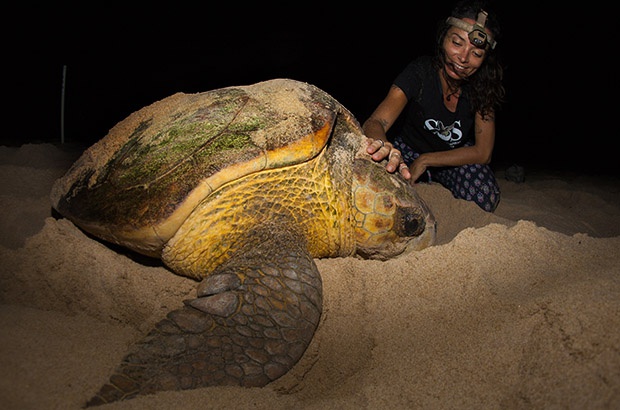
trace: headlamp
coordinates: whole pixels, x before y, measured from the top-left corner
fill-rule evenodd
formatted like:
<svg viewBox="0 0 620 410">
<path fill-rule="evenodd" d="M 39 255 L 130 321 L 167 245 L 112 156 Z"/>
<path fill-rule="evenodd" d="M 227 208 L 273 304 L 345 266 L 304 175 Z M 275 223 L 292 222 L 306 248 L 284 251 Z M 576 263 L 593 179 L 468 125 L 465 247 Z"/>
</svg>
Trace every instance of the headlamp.
<svg viewBox="0 0 620 410">
<path fill-rule="evenodd" d="M 478 14 L 476 23 L 472 25 L 462 20 L 455 17 L 448 17 L 446 22 L 451 25 L 464 30 L 468 32 L 468 36 L 470 43 L 479 48 L 486 48 L 488 44 L 492 50 L 497 45 L 496 41 L 490 38 L 484 29 L 488 13 L 482 9 Z"/>
</svg>

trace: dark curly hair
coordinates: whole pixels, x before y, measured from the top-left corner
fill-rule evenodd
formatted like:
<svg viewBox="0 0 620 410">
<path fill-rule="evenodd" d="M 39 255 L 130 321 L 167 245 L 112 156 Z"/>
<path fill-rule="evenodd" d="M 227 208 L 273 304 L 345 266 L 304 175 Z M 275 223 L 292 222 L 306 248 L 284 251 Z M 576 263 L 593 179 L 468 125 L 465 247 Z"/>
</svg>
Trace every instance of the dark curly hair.
<svg viewBox="0 0 620 410">
<path fill-rule="evenodd" d="M 501 38 L 500 25 L 496 15 L 490 7 L 487 2 L 478 0 L 464 0 L 456 4 L 451 13 L 451 17 L 476 19 L 481 10 L 485 10 L 488 14 L 485 26 L 491 33 L 491 37 L 499 44 L 493 49 L 487 48 L 484 61 L 477 71 L 471 76 L 465 80 L 467 87 L 462 88 L 472 105 L 474 112 L 478 112 L 485 118 L 493 114 L 500 106 L 504 102 L 505 90 L 502 83 L 503 77 L 503 67 L 499 60 L 497 52 Z M 437 38 L 436 52 L 434 63 L 437 69 L 443 69 L 445 60 L 443 46 L 444 38 L 450 26 L 445 19 L 439 23 Z M 456 88 L 460 85 L 466 85 L 446 77 L 451 88 Z"/>
</svg>

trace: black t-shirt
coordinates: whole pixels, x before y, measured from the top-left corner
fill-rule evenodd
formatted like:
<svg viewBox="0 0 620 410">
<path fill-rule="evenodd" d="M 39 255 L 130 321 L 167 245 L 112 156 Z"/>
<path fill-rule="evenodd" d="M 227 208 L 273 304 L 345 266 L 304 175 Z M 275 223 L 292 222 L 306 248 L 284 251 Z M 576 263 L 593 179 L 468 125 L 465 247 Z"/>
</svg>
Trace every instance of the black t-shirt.
<svg viewBox="0 0 620 410">
<path fill-rule="evenodd" d="M 448 110 L 444 104 L 439 74 L 432 64 L 432 57 L 424 56 L 413 60 L 396 78 L 394 82 L 406 95 L 408 102 L 399 119 L 399 127 L 394 131 L 416 152 L 420 153 L 442 151 L 462 146 L 466 143 L 473 140 L 473 132 L 474 116 L 464 88 L 454 113 Z"/>
</svg>

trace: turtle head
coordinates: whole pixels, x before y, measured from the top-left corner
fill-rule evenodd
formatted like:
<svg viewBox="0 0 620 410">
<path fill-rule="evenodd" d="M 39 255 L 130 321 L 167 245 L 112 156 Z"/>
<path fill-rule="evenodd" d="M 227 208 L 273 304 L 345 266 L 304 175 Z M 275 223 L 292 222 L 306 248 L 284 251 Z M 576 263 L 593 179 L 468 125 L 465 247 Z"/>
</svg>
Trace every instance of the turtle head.
<svg viewBox="0 0 620 410">
<path fill-rule="evenodd" d="M 434 217 L 428 207 L 412 186 L 399 175 L 390 174 L 385 169 L 385 165 L 374 161 L 368 156 L 355 158 L 353 169 L 353 178 L 352 193 L 355 223 L 356 248 L 358 254 L 364 258 L 384 260 L 411 251 L 420 250 L 432 245 L 436 235 L 436 225 Z"/>
</svg>

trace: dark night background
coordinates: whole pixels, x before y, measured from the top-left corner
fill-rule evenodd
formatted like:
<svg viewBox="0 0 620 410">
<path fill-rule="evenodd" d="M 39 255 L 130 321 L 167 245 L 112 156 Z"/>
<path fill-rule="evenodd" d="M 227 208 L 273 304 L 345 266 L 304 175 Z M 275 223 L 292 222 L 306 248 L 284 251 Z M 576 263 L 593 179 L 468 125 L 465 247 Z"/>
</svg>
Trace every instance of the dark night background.
<svg viewBox="0 0 620 410">
<path fill-rule="evenodd" d="M 417 55 L 433 53 L 437 21 L 446 18 L 454 2 L 413 3 L 405 7 L 385 1 L 371 5 L 351 7 L 317 2 L 292 4 L 282 6 L 221 4 L 209 11 L 208 5 L 197 7 L 174 2 L 163 6 L 111 6 L 93 3 L 81 6 L 20 6 L 20 10 L 5 14 L 3 27 L 5 99 L 4 129 L 0 144 L 5 145 L 61 141 L 61 105 L 63 70 L 65 65 L 64 143 L 87 146 L 104 136 L 110 128 L 137 109 L 177 92 L 195 93 L 232 85 L 243 85 L 274 78 L 287 77 L 315 84 L 335 97 L 363 122 L 385 95 L 394 77 Z M 499 167 L 515 163 L 529 167 L 593 174 L 618 174 L 617 134 L 615 97 L 618 91 L 615 57 L 619 24 L 611 7 L 591 9 L 580 7 L 557 7 L 533 1 L 510 2 L 497 1 L 492 4 L 502 20 L 503 34 L 498 46 L 505 66 L 507 101 L 497 116 L 497 136 L 493 164 Z"/>
</svg>

